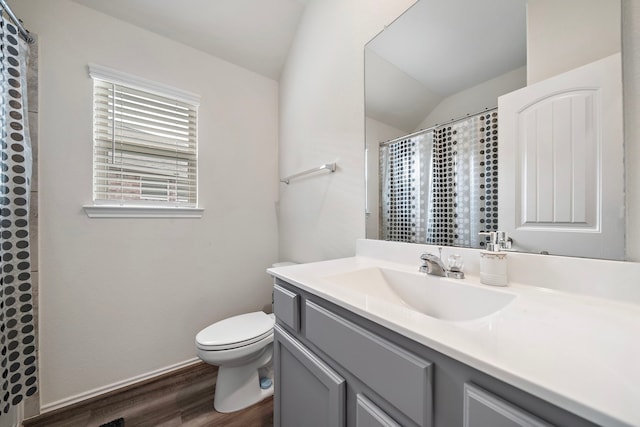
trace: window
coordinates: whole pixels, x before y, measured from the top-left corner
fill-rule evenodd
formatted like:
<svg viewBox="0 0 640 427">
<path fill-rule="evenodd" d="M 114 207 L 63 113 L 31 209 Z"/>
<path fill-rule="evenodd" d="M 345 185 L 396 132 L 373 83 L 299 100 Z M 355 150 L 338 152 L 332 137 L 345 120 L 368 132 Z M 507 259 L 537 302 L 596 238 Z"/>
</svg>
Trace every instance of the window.
<svg viewBox="0 0 640 427">
<path fill-rule="evenodd" d="M 142 80 L 119 72 L 90 64 L 90 74 L 93 79 L 94 92 L 93 192 L 94 205 L 172 207 L 195 208 L 197 204 L 197 118 L 198 96 Z"/>
</svg>

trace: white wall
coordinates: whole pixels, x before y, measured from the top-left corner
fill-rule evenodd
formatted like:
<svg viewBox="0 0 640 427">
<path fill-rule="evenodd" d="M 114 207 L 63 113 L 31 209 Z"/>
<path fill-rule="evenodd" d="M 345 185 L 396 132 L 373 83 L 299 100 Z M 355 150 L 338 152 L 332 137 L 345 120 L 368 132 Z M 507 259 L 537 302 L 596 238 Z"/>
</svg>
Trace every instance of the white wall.
<svg viewBox="0 0 640 427">
<path fill-rule="evenodd" d="M 277 193 L 278 83 L 67 0 L 24 0 L 12 3 L 15 11 L 39 37 L 40 163 L 40 301 L 39 324 L 41 404 L 46 409 L 132 379 L 195 358 L 194 337 L 200 329 L 227 316 L 260 309 L 270 304 L 270 280 L 263 270 L 277 259 L 277 222 L 275 212 Z M 81 207 L 92 202 L 92 83 L 87 71 L 88 62 L 93 62 L 202 95 L 199 113 L 199 199 L 205 211 L 202 219 L 88 219 Z"/>
<path fill-rule="evenodd" d="M 310 0 L 303 16 L 280 81 L 280 175 L 285 176 L 331 161 L 337 161 L 338 169 L 334 174 L 321 173 L 280 186 L 280 258 L 304 262 L 349 256 L 355 253 L 355 239 L 365 235 L 364 200 L 364 44 L 412 4 L 414 0 L 404 0 L 392 2 L 381 0 Z"/>
<path fill-rule="evenodd" d="M 527 44 L 528 84 L 534 83 L 605 57 L 620 51 L 620 1 L 608 0 L 527 0 Z"/>
</svg>

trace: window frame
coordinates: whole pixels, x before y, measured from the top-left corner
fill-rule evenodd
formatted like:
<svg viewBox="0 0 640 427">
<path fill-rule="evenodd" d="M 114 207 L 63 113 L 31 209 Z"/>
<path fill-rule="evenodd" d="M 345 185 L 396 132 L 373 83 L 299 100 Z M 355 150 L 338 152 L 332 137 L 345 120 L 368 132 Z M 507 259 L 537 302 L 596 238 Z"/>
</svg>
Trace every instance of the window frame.
<svg viewBox="0 0 640 427">
<path fill-rule="evenodd" d="M 196 94 L 142 78 L 117 70 L 91 63 L 88 66 L 93 88 L 95 79 L 108 83 L 121 86 L 153 95 L 167 98 L 193 106 L 196 114 L 195 123 L 196 127 L 195 148 L 195 167 L 196 171 L 195 184 L 196 195 L 194 204 L 165 202 L 161 201 L 136 200 L 128 201 L 113 199 L 95 199 L 96 180 L 95 163 L 95 151 L 92 151 L 92 182 L 93 204 L 83 206 L 84 210 L 88 217 L 93 218 L 125 217 L 132 218 L 200 218 L 204 210 L 198 206 L 199 200 L 198 194 L 199 190 L 198 157 L 198 140 L 197 131 L 200 100 L 200 96 Z M 92 97 L 92 116 L 94 120 L 91 130 L 95 132 L 95 93 Z M 92 144 L 95 150 L 95 135 L 92 139 Z"/>
</svg>

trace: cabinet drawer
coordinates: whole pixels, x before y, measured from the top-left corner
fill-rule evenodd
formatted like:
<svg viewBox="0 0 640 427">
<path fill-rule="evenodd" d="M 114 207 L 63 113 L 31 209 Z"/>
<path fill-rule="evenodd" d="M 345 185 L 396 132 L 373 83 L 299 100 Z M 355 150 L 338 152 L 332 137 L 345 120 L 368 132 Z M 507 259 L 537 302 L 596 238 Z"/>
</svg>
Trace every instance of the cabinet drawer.
<svg viewBox="0 0 640 427">
<path fill-rule="evenodd" d="M 432 364 L 411 354 L 389 342 L 342 318 L 310 301 L 306 301 L 305 310 L 306 337 L 330 357 L 358 378 L 381 397 L 419 425 L 425 427 L 432 426 L 432 383 L 433 379 Z"/>
<path fill-rule="evenodd" d="M 469 383 L 464 383 L 464 402 L 463 427 L 483 427 L 487 426 L 498 427 L 552 427 L 551 425 L 541 420 L 525 411 L 482 389 Z"/>
<path fill-rule="evenodd" d="M 356 399 L 357 408 L 356 409 L 356 427 L 402 427 L 372 402 L 363 395 L 359 393 Z"/>
<path fill-rule="evenodd" d="M 300 327 L 300 296 L 274 283 L 273 297 L 274 311 L 277 319 L 289 327 L 296 332 L 298 332 Z"/>
</svg>

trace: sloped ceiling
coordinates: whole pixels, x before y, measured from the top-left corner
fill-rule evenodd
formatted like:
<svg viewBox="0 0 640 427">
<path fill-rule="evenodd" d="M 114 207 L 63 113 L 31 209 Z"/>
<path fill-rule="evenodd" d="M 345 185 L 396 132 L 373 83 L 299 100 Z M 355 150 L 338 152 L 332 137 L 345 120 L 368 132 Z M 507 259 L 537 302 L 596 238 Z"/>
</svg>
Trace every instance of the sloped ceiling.
<svg viewBox="0 0 640 427">
<path fill-rule="evenodd" d="M 306 0 L 145 0 L 73 0 L 78 3 L 205 52 L 275 80 L 278 80 L 305 6 Z"/>
<path fill-rule="evenodd" d="M 367 45 L 366 82 L 366 108 L 368 116 L 408 132 L 414 131 L 416 126 L 425 118 L 437 103 L 449 96 L 526 65 L 526 0 L 420 0 Z M 421 95 L 419 104 L 413 102 L 419 93 L 428 95 L 428 101 Z M 395 66 L 395 73 L 389 70 Z"/>
<path fill-rule="evenodd" d="M 441 100 L 454 93 L 521 66 L 525 63 L 525 0 L 420 0 L 366 46 L 372 54 L 367 56 L 366 91 L 367 115 L 399 128 L 411 131 Z M 72 0 L 77 3 L 203 51 L 272 79 L 279 80 L 287 55 L 308 0 Z"/>
</svg>

